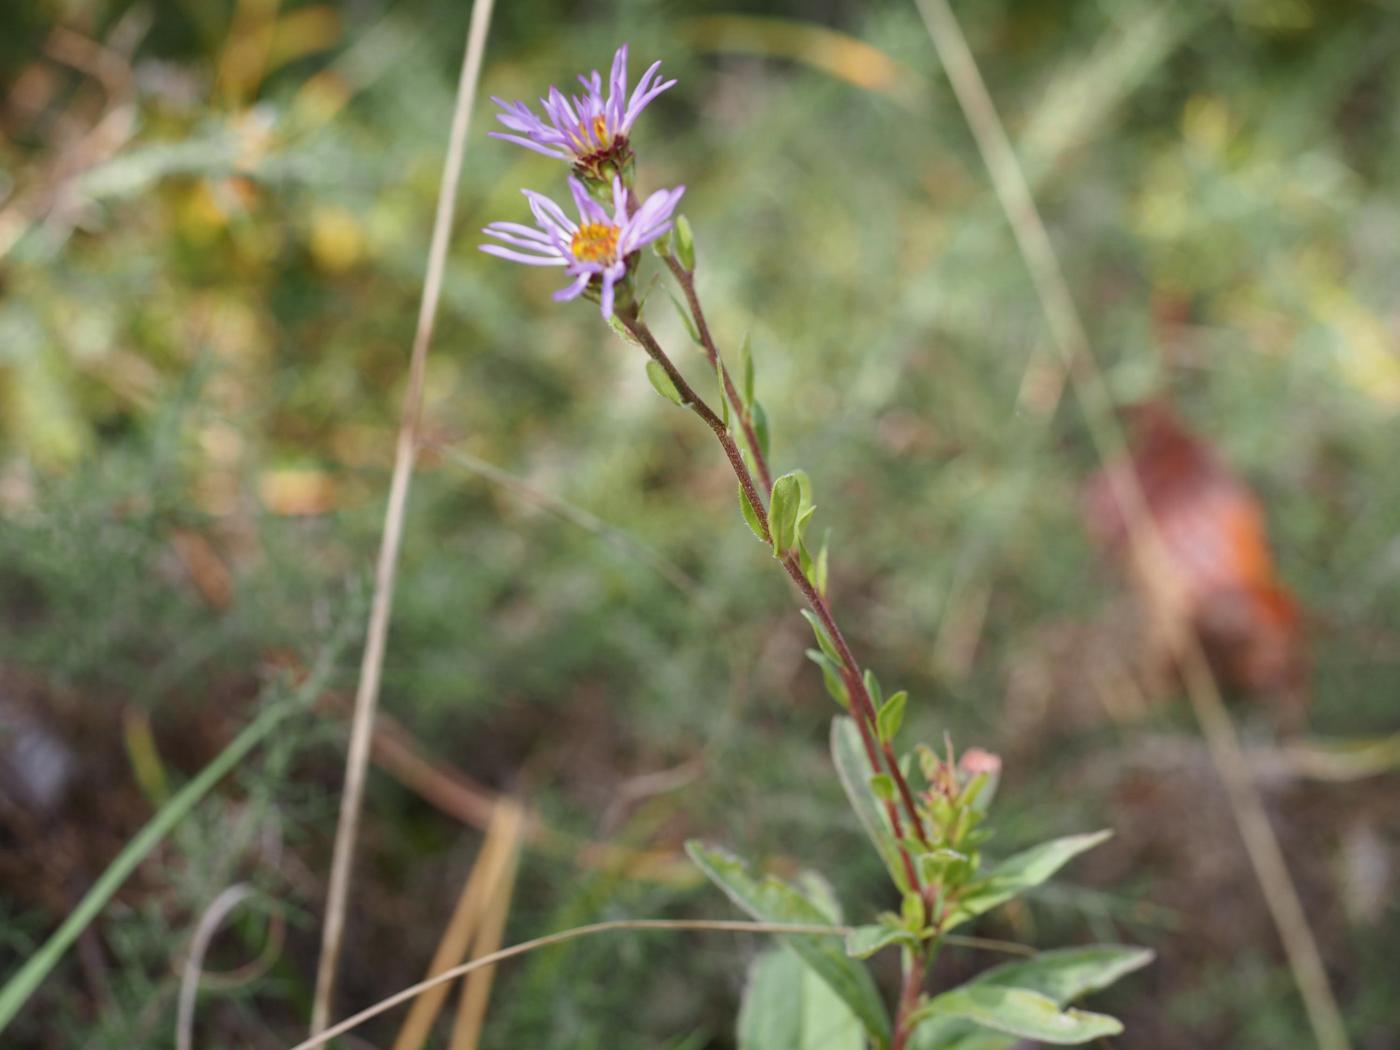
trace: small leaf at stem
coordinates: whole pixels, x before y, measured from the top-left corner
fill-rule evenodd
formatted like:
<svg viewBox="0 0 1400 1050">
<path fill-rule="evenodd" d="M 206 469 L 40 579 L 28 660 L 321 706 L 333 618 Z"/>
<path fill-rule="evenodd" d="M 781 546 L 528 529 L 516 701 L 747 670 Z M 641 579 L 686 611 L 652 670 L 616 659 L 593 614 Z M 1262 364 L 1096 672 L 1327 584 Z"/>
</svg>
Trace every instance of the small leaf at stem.
<svg viewBox="0 0 1400 1050">
<path fill-rule="evenodd" d="M 909 889 L 899 850 L 885 815 L 866 787 L 865 778 L 870 770 L 857 725 L 851 717 L 839 716 L 833 719 L 831 734 L 831 753 L 838 777 L 857 818 L 879 854 L 896 886 L 902 891 Z"/>
<path fill-rule="evenodd" d="M 812 581 L 817 590 L 825 598 L 827 594 L 829 535 L 824 536 L 822 545 L 813 564 Z"/>
<path fill-rule="evenodd" d="M 763 542 L 767 542 L 761 521 L 749 500 L 743 487 L 739 485 L 738 490 L 739 502 L 744 519 L 757 539 Z"/>
<path fill-rule="evenodd" d="M 664 368 L 656 360 L 648 360 L 646 364 L 646 374 L 655 390 L 667 399 L 679 406 L 684 406 L 685 402 L 680 392 Z"/>
<path fill-rule="evenodd" d="M 799 512 L 795 525 L 796 538 L 798 543 L 800 544 L 807 525 L 815 511 L 816 507 L 810 504 Z"/>
<path fill-rule="evenodd" d="M 877 727 L 879 736 L 882 742 L 889 742 L 893 741 L 902 724 L 908 697 L 907 691 L 900 690 L 888 698 L 879 709 L 877 715 Z"/>
<path fill-rule="evenodd" d="M 752 405 L 754 400 L 755 374 L 754 362 L 751 350 L 751 333 L 746 333 L 740 350 L 739 365 L 742 379 L 741 388 L 742 400 L 746 407 Z"/>
<path fill-rule="evenodd" d="M 797 472 L 790 472 L 781 476 L 774 482 L 769 509 L 769 525 L 775 557 L 783 558 L 792 550 L 797 540 L 797 521 L 802 507 L 802 484 Z"/>
<path fill-rule="evenodd" d="M 607 318 L 608 325 L 625 341 L 633 345 L 637 346 L 641 345 L 636 337 L 614 313 Z"/>
<path fill-rule="evenodd" d="M 695 246 L 692 229 L 685 215 L 680 215 L 675 218 L 674 229 L 674 237 L 677 257 L 683 268 L 688 272 L 693 272 L 696 264 Z"/>
<path fill-rule="evenodd" d="M 719 391 L 718 398 L 722 412 L 722 421 L 727 429 L 730 425 L 731 410 L 725 387 L 725 375 L 722 361 L 716 358 L 716 375 Z"/>
<path fill-rule="evenodd" d="M 820 619 L 809 609 L 799 610 L 811 627 L 821 650 L 833 663 L 839 666 L 841 658 Z"/>
<path fill-rule="evenodd" d="M 866 669 L 863 678 L 866 690 L 870 697 L 873 704 L 877 710 L 883 703 L 883 692 L 873 671 Z"/>
<path fill-rule="evenodd" d="M 846 938 L 846 953 L 853 958 L 866 959 L 887 947 L 894 945 L 916 946 L 919 940 L 908 931 L 899 926 L 893 915 L 889 915 L 890 922 L 876 925 L 865 925 L 853 928 Z"/>
<path fill-rule="evenodd" d="M 850 711 L 851 702 L 845 682 L 836 664 L 823 653 L 817 650 L 807 650 L 806 654 L 822 671 L 824 685 L 831 696 L 845 710 Z"/>
<path fill-rule="evenodd" d="M 688 309 L 668 287 L 667 292 L 686 330 L 689 337 L 696 346 L 703 346 L 702 342 L 694 321 L 691 316 Z"/>
<path fill-rule="evenodd" d="M 759 446 L 758 453 L 765 460 L 769 457 L 770 449 L 770 436 L 767 415 L 760 402 L 753 400 L 750 405 L 750 412 L 752 419 L 754 432 Z"/>
<path fill-rule="evenodd" d="M 880 773 L 869 776 L 869 783 L 871 790 L 876 797 L 883 802 L 891 802 L 896 798 L 897 790 L 893 777 L 886 773 Z"/>
</svg>

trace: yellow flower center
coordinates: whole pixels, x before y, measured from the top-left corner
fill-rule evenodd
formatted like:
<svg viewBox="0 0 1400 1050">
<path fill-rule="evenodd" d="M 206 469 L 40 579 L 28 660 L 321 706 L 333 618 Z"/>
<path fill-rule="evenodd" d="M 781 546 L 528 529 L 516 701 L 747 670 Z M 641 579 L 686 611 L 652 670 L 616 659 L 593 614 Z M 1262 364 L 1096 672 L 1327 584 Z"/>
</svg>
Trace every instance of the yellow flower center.
<svg viewBox="0 0 1400 1050">
<path fill-rule="evenodd" d="M 604 223 L 589 223 L 580 226 L 573 235 L 570 246 L 573 254 L 579 261 L 591 263 L 608 263 L 616 260 L 619 232 L 619 227 Z"/>
<path fill-rule="evenodd" d="M 574 142 L 574 152 L 581 156 L 596 152 L 606 151 L 611 144 L 607 131 L 607 125 L 604 115 L 598 115 L 590 122 L 596 144 L 590 138 L 588 133 L 589 125 L 585 123 L 579 123 L 573 136 Z"/>
</svg>

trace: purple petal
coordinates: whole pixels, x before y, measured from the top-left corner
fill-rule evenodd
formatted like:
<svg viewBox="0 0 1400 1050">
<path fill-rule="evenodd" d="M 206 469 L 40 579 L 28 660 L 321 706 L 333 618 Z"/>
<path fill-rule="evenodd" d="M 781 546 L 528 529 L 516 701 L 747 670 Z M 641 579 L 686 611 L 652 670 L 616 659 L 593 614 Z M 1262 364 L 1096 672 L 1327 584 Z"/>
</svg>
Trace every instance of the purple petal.
<svg viewBox="0 0 1400 1050">
<path fill-rule="evenodd" d="M 561 266 L 566 264 L 565 260 L 555 255 L 548 258 L 533 255 L 529 255 L 494 244 L 484 244 L 479 246 L 482 251 L 508 260 L 528 265 L 539 266 Z"/>
<path fill-rule="evenodd" d="M 628 192 L 620 176 L 615 175 L 613 182 L 613 195 L 615 224 L 621 227 L 625 227 L 628 221 L 627 208 L 627 200 Z"/>
<path fill-rule="evenodd" d="M 620 122 L 620 130 L 625 134 L 645 107 L 650 101 L 676 83 L 675 79 L 652 86 L 652 81 L 657 75 L 661 64 L 659 60 L 651 66 L 639 81 L 633 92 Z"/>
<path fill-rule="evenodd" d="M 579 296 L 587 287 L 593 275 L 589 272 L 584 272 L 579 274 L 574 282 L 553 294 L 554 299 L 561 302 L 571 300 Z"/>
<path fill-rule="evenodd" d="M 556 244 L 540 231 L 532 231 L 533 236 L 522 236 L 502 228 L 505 224 L 497 223 L 486 227 L 483 232 L 504 242 L 529 251 L 538 252 L 542 254 L 559 254 Z"/>
<path fill-rule="evenodd" d="M 600 307 L 603 318 L 607 320 L 613 316 L 615 296 L 614 287 L 616 279 L 611 270 L 604 272 L 602 276 L 602 292 L 600 302 Z"/>
<path fill-rule="evenodd" d="M 552 228 L 561 234 L 570 235 L 577 229 L 577 225 L 565 215 L 558 205 L 547 197 L 534 191 L 526 189 L 522 191 L 529 203 L 532 212 L 540 224 L 547 232 Z"/>
<path fill-rule="evenodd" d="M 499 132 L 491 131 L 487 135 L 507 141 L 556 159 L 570 159 L 568 154 L 541 144 L 528 138 Z"/>
<path fill-rule="evenodd" d="M 625 108 L 628 50 L 628 46 L 625 42 L 615 54 L 610 78 L 608 101 L 608 114 L 610 130 L 615 134 L 620 132 Z"/>
</svg>

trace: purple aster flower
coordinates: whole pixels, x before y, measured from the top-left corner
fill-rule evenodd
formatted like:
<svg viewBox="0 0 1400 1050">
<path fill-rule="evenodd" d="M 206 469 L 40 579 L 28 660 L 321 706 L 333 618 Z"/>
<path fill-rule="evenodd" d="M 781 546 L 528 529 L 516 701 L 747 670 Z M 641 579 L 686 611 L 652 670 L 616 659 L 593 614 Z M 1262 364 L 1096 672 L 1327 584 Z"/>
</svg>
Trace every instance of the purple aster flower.
<svg viewBox="0 0 1400 1050">
<path fill-rule="evenodd" d="M 635 120 L 650 101 L 677 81 L 659 81 L 659 61 L 653 63 L 627 96 L 627 45 L 622 45 L 615 54 L 605 99 L 600 72 L 578 77 L 585 93 L 569 97 L 552 85 L 540 104 L 546 119 L 538 118 L 527 103 L 492 99 L 503 112 L 496 116 L 512 133 L 490 132 L 495 136 L 551 157 L 572 161 L 579 173 L 606 181 L 606 176 L 621 170 L 630 156 L 627 137 Z M 604 165 L 611 160 L 610 171 Z"/>
<path fill-rule="evenodd" d="M 613 178 L 613 214 L 590 195 L 582 182 L 572 176 L 567 180 L 581 220 L 577 223 L 568 218 L 560 207 L 547 197 L 528 189 L 524 191 L 538 226 L 534 227 L 506 221 L 489 224 L 482 232 L 509 245 L 483 244 L 482 251 L 513 261 L 536 266 L 563 266 L 574 281 L 553 295 L 557 301 L 573 300 L 592 286 L 596 277 L 602 315 L 606 319 L 613 315 L 616 283 L 625 279 L 639 249 L 667 233 L 672 227 L 674 210 L 684 191 L 684 186 L 655 192 L 633 213 L 629 207 L 629 192 L 620 177 Z"/>
</svg>

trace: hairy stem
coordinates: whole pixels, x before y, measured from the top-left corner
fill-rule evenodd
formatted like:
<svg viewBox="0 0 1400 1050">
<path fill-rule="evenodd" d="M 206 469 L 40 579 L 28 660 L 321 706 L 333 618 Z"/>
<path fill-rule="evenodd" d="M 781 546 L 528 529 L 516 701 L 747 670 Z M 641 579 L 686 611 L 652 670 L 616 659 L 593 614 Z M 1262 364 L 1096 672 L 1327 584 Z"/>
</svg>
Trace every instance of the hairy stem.
<svg viewBox="0 0 1400 1050">
<path fill-rule="evenodd" d="M 755 468 L 766 490 L 772 491 L 772 474 L 756 435 L 748 407 L 735 386 L 711 332 L 695 286 L 694 271 L 686 268 L 672 253 L 661 256 L 682 290 L 707 357 L 720 376 L 724 395 L 730 403 L 748 442 Z M 876 748 L 877 719 L 873 701 L 865 686 L 863 673 L 836 621 L 825 598 L 807 577 L 795 555 L 789 555 L 783 564 L 823 624 L 837 649 L 858 725 L 868 753 Z M 929 845 L 912 791 L 900 770 L 891 743 L 885 741 L 879 745 L 889 773 L 896 785 L 906 817 L 917 840 L 925 846 Z M 902 823 L 894 808 L 890 807 L 891 824 L 897 838 L 903 838 Z M 871 753 L 871 767 L 878 772 L 881 764 Z M 911 876 L 911 885 L 918 884 Z"/>
<path fill-rule="evenodd" d="M 918 1007 L 924 980 L 930 959 L 930 953 L 921 947 L 915 951 L 905 953 L 903 981 L 896 1015 L 894 1031 L 891 1043 L 891 1050 L 904 1050 L 915 1027 L 913 1016 Z"/>
<path fill-rule="evenodd" d="M 686 406 L 702 419 L 715 435 L 723 448 L 742 489 L 744 496 L 761 524 L 765 541 L 771 543 L 765 508 L 737 446 L 724 423 L 688 383 L 661 347 L 648 327 L 639 318 L 634 305 L 616 316 L 655 362 L 660 365 L 676 388 Z"/>
<path fill-rule="evenodd" d="M 797 585 L 837 647 L 856 722 L 873 773 L 887 773 L 895 783 L 911 829 L 919 842 L 929 845 L 912 792 L 889 743 L 878 743 L 876 711 L 859 665 L 835 619 L 827 601 L 803 570 L 795 553 L 783 558 L 784 569 Z M 626 329 L 666 373 L 687 405 L 707 424 L 723 446 L 743 492 L 763 530 L 765 540 L 772 543 L 765 507 L 756 492 L 754 481 L 725 424 L 691 388 L 644 322 L 638 316 L 634 306 L 617 315 Z M 916 868 L 903 843 L 905 821 L 895 803 L 888 801 L 883 803 L 899 848 L 903 868 L 910 887 L 916 889 L 919 885 Z M 756 442 L 751 446 L 755 465 L 765 477 L 769 476 L 768 466 Z M 715 361 L 723 363 L 715 349 Z M 715 344 L 709 339 L 707 350 Z"/>
<path fill-rule="evenodd" d="M 712 367 L 718 369 L 724 389 L 724 394 L 732 407 L 751 450 L 759 477 L 766 491 L 771 492 L 773 481 L 766 459 L 761 450 L 749 408 L 739 393 L 713 339 L 695 288 L 693 270 L 687 270 L 671 253 L 661 256 L 681 287 L 703 347 Z"/>
</svg>

